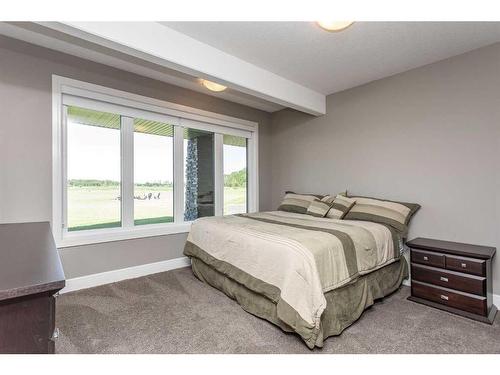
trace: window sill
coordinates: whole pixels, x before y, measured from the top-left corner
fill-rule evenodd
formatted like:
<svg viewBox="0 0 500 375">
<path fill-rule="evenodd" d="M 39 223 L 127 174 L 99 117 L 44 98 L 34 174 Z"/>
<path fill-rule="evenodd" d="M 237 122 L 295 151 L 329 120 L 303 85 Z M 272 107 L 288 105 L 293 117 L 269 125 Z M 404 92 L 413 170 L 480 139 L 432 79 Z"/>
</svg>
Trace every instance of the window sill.
<svg viewBox="0 0 500 375">
<path fill-rule="evenodd" d="M 56 240 L 56 244 L 57 248 L 63 248 L 86 245 L 118 241 L 151 237 L 184 233 L 188 233 L 192 222 L 187 222 L 183 223 L 159 224 L 144 225 L 144 226 L 129 228 L 120 228 L 89 230 L 78 232 L 65 233 L 62 239 Z"/>
</svg>

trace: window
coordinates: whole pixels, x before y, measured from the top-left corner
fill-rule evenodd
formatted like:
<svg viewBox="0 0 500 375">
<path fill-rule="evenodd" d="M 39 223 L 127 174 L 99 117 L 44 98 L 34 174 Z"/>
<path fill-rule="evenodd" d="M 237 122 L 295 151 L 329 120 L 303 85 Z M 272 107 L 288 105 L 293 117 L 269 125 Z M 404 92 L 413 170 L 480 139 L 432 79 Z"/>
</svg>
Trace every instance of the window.
<svg viewBox="0 0 500 375">
<path fill-rule="evenodd" d="M 57 246 L 62 247 L 132 238 L 188 232 L 191 221 L 205 216 L 224 215 L 256 211 L 258 206 L 257 151 L 257 125 L 250 122 L 173 104 L 60 77 L 53 76 L 54 113 L 53 144 L 54 151 L 53 216 L 52 225 Z"/>
<path fill-rule="evenodd" d="M 243 137 L 224 135 L 223 140 L 223 160 L 224 182 L 224 215 L 243 213 L 247 213 L 247 139 Z"/>
<path fill-rule="evenodd" d="M 172 125 L 159 122 L 140 119 L 134 119 L 134 225 L 141 225 L 174 222 L 173 176 L 173 132 L 174 128 Z"/>
<path fill-rule="evenodd" d="M 201 217 L 212 216 L 215 214 L 215 191 L 214 168 L 214 134 L 210 132 L 186 128 L 184 131 L 184 183 L 185 189 L 184 198 L 185 202 L 184 221 L 191 221 Z"/>
<path fill-rule="evenodd" d="M 120 115 L 95 111 L 72 106 L 68 107 L 67 124 L 67 220 L 68 231 L 78 231 L 92 229 L 121 227 L 121 208 L 120 199 L 121 189 L 120 136 Z"/>
</svg>

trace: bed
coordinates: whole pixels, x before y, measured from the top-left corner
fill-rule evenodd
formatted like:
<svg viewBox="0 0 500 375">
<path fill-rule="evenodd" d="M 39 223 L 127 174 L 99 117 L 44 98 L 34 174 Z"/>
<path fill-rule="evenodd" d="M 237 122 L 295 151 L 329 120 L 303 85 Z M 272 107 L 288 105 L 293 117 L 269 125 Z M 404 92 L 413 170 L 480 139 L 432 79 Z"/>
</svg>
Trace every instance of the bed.
<svg viewBox="0 0 500 375">
<path fill-rule="evenodd" d="M 400 234 L 391 226 L 373 222 L 356 220 L 337 220 L 281 211 L 202 218 L 193 223 L 183 253 L 191 258 L 193 273 L 201 280 L 220 290 L 238 302 L 244 310 L 277 325 L 285 331 L 297 333 L 309 348 L 321 347 L 328 336 L 338 335 L 361 316 L 364 310 L 379 299 L 397 290 L 408 275 L 408 265 L 400 253 Z"/>
</svg>

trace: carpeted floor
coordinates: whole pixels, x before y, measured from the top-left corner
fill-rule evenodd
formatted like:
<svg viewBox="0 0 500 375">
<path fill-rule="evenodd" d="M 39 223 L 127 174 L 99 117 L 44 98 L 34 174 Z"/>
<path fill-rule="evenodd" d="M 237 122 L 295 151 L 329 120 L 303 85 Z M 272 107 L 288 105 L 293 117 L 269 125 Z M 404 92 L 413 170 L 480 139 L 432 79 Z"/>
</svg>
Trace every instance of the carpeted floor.
<svg viewBox="0 0 500 375">
<path fill-rule="evenodd" d="M 60 337 L 56 344 L 56 352 L 61 353 L 500 353 L 500 318 L 491 326 L 407 301 L 409 288 L 405 287 L 369 308 L 359 320 L 339 336 L 328 338 L 323 349 L 309 350 L 296 335 L 285 333 L 275 326 L 243 311 L 238 304 L 220 292 L 196 279 L 188 267 L 167 272 L 62 295 L 57 301 L 56 325 L 60 330 Z"/>
</svg>

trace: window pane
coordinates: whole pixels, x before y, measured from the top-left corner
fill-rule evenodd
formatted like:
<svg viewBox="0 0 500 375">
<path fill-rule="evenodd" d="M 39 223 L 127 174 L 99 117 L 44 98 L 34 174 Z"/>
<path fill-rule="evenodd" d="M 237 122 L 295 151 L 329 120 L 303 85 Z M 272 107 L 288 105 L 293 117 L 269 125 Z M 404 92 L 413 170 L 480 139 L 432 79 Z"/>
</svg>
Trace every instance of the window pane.
<svg viewBox="0 0 500 375">
<path fill-rule="evenodd" d="M 185 187 L 185 207 L 184 220 L 189 221 L 194 220 L 200 217 L 213 216 L 215 211 L 214 198 L 214 133 L 191 129 L 185 129 L 184 134 L 184 165 Z"/>
<path fill-rule="evenodd" d="M 223 162 L 224 184 L 224 215 L 243 213 L 247 213 L 247 139 L 242 137 L 224 135 L 223 140 Z"/>
<path fill-rule="evenodd" d="M 139 119 L 134 119 L 134 225 L 141 225 L 173 222 L 174 218 L 173 187 L 173 126 L 165 123 Z"/>
<path fill-rule="evenodd" d="M 121 179 L 120 154 L 120 115 L 100 112 L 72 106 L 68 107 L 67 127 L 67 226 L 70 231 L 117 227 L 121 227 L 120 183 Z"/>
</svg>

